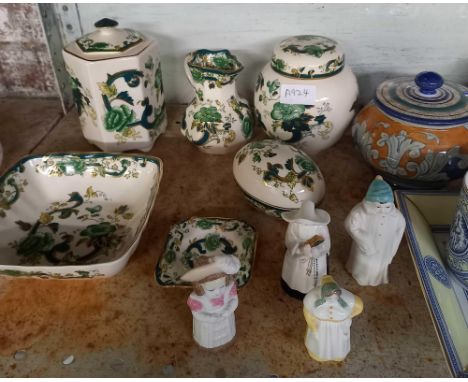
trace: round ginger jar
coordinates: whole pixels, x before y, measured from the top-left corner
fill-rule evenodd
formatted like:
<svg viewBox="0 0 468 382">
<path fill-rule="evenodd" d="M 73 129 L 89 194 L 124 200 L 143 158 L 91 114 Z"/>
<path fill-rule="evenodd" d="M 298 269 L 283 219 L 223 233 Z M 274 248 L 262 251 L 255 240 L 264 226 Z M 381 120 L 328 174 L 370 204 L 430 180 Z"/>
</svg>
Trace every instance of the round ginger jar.
<svg viewBox="0 0 468 382">
<path fill-rule="evenodd" d="M 415 78 L 406 77 L 385 81 L 377 88 L 374 99 L 359 112 L 354 121 L 352 129 L 354 142 L 367 162 L 390 182 L 401 187 L 418 188 L 431 188 L 444 186 L 449 180 L 462 177 L 468 168 L 468 105 L 467 101 L 468 89 L 461 85 L 444 80 L 440 75 L 434 72 L 421 72 Z"/>
<path fill-rule="evenodd" d="M 258 76 L 254 99 L 257 120 L 270 137 L 295 145 L 310 155 L 316 154 L 335 144 L 341 137 L 354 116 L 354 105 L 358 96 L 358 84 L 355 76 L 349 67 L 345 65 L 345 54 L 336 41 L 322 36 L 303 35 L 288 38 L 276 45 L 271 61 L 266 65 Z"/>
<path fill-rule="evenodd" d="M 165 131 L 167 123 L 165 101 L 163 90 L 161 66 L 157 41 L 148 39 L 134 30 L 117 28 L 118 22 L 105 18 L 95 23 L 96 30 L 73 41 L 64 48 L 63 55 L 67 70 L 71 78 L 72 91 L 84 137 L 92 144 L 104 151 L 118 152 L 132 150 L 149 151 L 159 135 Z"/>
</svg>

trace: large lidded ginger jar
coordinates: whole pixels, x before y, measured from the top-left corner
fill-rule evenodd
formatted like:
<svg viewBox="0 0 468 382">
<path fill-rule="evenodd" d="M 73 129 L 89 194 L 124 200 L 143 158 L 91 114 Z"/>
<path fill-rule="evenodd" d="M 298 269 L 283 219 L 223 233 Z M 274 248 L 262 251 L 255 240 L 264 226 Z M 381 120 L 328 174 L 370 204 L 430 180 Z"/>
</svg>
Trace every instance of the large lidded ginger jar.
<svg viewBox="0 0 468 382">
<path fill-rule="evenodd" d="M 296 145 L 310 155 L 323 151 L 337 142 L 354 116 L 354 105 L 358 95 L 358 85 L 355 77 L 350 68 L 345 65 L 345 56 L 343 50 L 334 40 L 322 36 L 305 35 L 288 38 L 276 46 L 272 59 L 264 68 L 258 77 L 254 99 L 257 119 L 269 136 Z"/>
<path fill-rule="evenodd" d="M 104 151 L 119 151 L 134 150 L 149 151 L 157 137 L 165 131 L 167 123 L 160 62 L 157 42 L 148 39 L 136 31 L 117 28 L 118 22 L 108 19 L 102 19 L 95 24 L 97 30 L 78 39 L 65 47 L 63 53 L 67 70 L 71 76 L 72 90 L 84 137 Z"/>
<path fill-rule="evenodd" d="M 414 78 L 405 77 L 383 82 L 377 89 L 374 99 L 358 113 L 353 124 L 353 139 L 366 161 L 376 170 L 393 183 L 405 187 L 430 188 L 443 186 L 448 180 L 462 177 L 468 167 L 468 106 L 467 101 L 468 89 L 461 85 L 443 80 L 439 74 L 432 72 L 421 72 Z"/>
</svg>

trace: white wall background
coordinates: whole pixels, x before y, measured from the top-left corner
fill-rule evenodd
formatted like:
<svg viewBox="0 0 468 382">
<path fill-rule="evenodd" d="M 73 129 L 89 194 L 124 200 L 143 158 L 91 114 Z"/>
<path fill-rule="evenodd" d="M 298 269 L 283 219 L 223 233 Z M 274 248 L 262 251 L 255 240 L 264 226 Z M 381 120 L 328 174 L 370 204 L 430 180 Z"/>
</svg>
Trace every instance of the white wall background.
<svg viewBox="0 0 468 382">
<path fill-rule="evenodd" d="M 362 102 L 369 100 L 376 86 L 384 79 L 400 75 L 414 75 L 422 70 L 436 70 L 446 78 L 466 84 L 468 80 L 468 5 L 462 4 L 451 5 L 399 4 L 326 4 L 173 4 L 78 4 L 82 31 L 87 33 L 94 30 L 94 22 L 103 17 L 115 18 L 121 26 L 139 30 L 149 37 L 159 39 L 166 96 L 169 102 L 186 103 L 193 99 L 193 92 L 183 72 L 183 58 L 187 52 L 201 48 L 227 48 L 234 52 L 244 65 L 245 69 L 238 77 L 238 87 L 241 95 L 251 98 L 258 72 L 270 60 L 274 44 L 288 36 L 300 34 L 318 34 L 328 36 L 339 41 L 345 49 L 347 61 L 358 76 Z"/>
</svg>

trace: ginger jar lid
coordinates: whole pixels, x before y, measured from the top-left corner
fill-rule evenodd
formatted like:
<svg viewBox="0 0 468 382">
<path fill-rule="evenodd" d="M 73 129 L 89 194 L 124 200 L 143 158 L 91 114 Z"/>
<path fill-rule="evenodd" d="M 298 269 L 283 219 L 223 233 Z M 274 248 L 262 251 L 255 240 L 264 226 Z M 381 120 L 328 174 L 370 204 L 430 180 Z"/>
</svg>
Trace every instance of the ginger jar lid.
<svg viewBox="0 0 468 382">
<path fill-rule="evenodd" d="M 151 43 L 139 32 L 129 29 L 118 28 L 118 22 L 108 18 L 103 18 L 95 23 L 96 30 L 79 38 L 75 41 L 67 45 L 64 50 L 84 59 L 94 61 L 112 58 L 133 56 L 138 54 Z"/>
<path fill-rule="evenodd" d="M 275 47 L 273 56 L 271 60 L 271 65 L 272 69 L 282 75 L 295 78 L 308 79 L 316 79 L 329 77 L 338 73 L 343 69 L 345 61 L 345 56 L 343 51 L 337 42 L 327 37 L 311 35 L 301 35 L 288 38 L 282 41 Z"/>
<path fill-rule="evenodd" d="M 434 72 L 421 72 L 415 78 L 405 77 L 386 81 L 379 85 L 376 92 L 375 101 L 379 108 L 388 115 L 407 122 L 435 126 L 442 126 L 464 124 L 468 122 L 468 105 L 467 101 L 468 91 L 466 87 L 452 82 L 446 81 L 438 74 Z"/>
</svg>

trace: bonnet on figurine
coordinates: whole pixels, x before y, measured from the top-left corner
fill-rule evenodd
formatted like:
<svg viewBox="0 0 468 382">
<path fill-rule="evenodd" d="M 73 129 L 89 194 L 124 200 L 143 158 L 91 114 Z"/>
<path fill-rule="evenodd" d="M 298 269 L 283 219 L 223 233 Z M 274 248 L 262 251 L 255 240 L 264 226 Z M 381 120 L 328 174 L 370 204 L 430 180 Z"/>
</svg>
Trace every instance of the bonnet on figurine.
<svg viewBox="0 0 468 382">
<path fill-rule="evenodd" d="M 371 183 L 365 196 L 364 200 L 368 202 L 379 203 L 394 203 L 394 199 L 393 192 L 391 186 L 387 182 L 383 180 L 382 176 L 377 175 Z"/>
<path fill-rule="evenodd" d="M 321 280 L 321 294 L 320 298 L 315 301 L 314 305 L 317 307 L 325 303 L 326 298 L 334 294 L 338 295 L 338 302 L 344 309 L 348 305 L 341 297 L 342 291 L 332 276 L 328 275 L 324 275 Z"/>
<path fill-rule="evenodd" d="M 223 273 L 227 275 L 231 275 L 235 274 L 239 271 L 240 267 L 240 262 L 238 258 L 232 255 L 218 255 L 210 257 L 208 263 L 194 268 L 189 271 L 182 276 L 181 275 L 181 280 L 192 283 L 200 281 L 212 275 Z"/>
<path fill-rule="evenodd" d="M 307 225 L 328 225 L 330 222 L 330 215 L 324 210 L 315 208 L 315 203 L 311 201 L 307 200 L 303 201 L 300 209 L 281 213 L 281 215 L 284 220 L 289 223 L 297 223 Z"/>
</svg>

